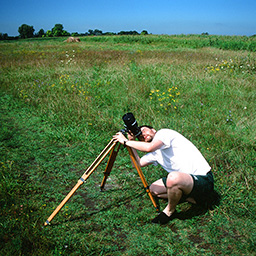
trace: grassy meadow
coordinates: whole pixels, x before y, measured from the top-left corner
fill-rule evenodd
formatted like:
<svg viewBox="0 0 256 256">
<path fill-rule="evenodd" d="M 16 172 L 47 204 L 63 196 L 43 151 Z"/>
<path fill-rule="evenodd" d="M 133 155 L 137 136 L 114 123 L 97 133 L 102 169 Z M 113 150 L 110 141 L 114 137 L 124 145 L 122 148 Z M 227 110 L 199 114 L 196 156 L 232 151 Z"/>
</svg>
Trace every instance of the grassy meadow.
<svg viewBox="0 0 256 256">
<path fill-rule="evenodd" d="M 36 39 L 0 42 L 0 207 L 0 255 L 151 255 L 255 255 L 256 227 L 256 197 L 255 193 L 256 139 L 256 38 L 184 35 L 178 36 L 149 36 L 121 36 L 83 37 L 80 43 L 65 43 L 63 38 Z M 185 203 L 178 206 L 179 217 L 165 226 L 154 225 L 150 222 L 157 214 L 136 171 L 132 166 L 126 149 L 121 148 L 106 184 L 106 191 L 101 192 L 99 187 L 102 180 L 107 158 L 77 191 L 47 227 L 42 228 L 45 221 L 74 186 L 85 171 L 107 144 L 115 133 L 123 128 L 122 115 L 128 112 L 133 112 L 139 124 L 149 124 L 158 129 L 167 127 L 180 132 L 197 146 L 211 165 L 215 180 L 215 190 L 221 199 L 212 207 L 205 209 Z M 160 167 L 149 166 L 142 169 L 148 184 L 167 174 Z M 161 210 L 165 207 L 166 201 L 160 201 Z"/>
</svg>

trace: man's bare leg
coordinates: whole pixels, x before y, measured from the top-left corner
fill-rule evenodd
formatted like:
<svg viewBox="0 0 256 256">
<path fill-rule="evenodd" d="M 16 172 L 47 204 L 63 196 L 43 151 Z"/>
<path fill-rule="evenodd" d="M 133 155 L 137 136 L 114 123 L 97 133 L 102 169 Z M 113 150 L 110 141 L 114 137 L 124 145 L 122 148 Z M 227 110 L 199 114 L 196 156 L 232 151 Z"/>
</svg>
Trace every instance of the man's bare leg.
<svg viewBox="0 0 256 256">
<path fill-rule="evenodd" d="M 168 223 L 168 222 L 174 218 L 175 218 L 175 215 L 176 207 L 180 200 L 183 194 L 187 195 L 192 191 L 193 185 L 194 182 L 192 177 L 189 174 L 177 172 L 173 172 L 168 174 L 167 180 L 166 182 L 167 188 L 166 190 L 168 199 L 168 203 L 166 207 L 157 217 L 152 220 L 153 223 L 164 224 Z M 159 193 L 158 196 L 163 196 L 164 194 L 164 190 L 161 185 L 159 187 L 160 182 L 156 183 L 151 187 L 153 188 L 155 193 Z"/>
<path fill-rule="evenodd" d="M 150 185 L 150 192 L 151 192 L 153 196 L 160 198 L 166 199 L 168 198 L 167 195 L 167 189 L 164 184 L 162 179 L 160 179 L 156 181 Z"/>
<path fill-rule="evenodd" d="M 167 189 L 164 184 L 162 179 L 160 179 L 154 182 L 150 185 L 150 192 L 151 192 L 153 196 L 164 199 L 168 199 L 167 190 Z M 192 203 L 192 204 L 196 204 L 195 200 L 192 198 L 187 198 L 186 201 Z"/>
<path fill-rule="evenodd" d="M 180 200 L 184 192 L 185 195 L 189 194 L 192 190 L 194 181 L 191 175 L 185 173 L 177 172 L 173 172 L 168 174 L 166 185 L 167 185 L 167 191 L 168 203 L 166 207 L 163 211 L 169 218 L 175 211 L 176 207 Z"/>
</svg>

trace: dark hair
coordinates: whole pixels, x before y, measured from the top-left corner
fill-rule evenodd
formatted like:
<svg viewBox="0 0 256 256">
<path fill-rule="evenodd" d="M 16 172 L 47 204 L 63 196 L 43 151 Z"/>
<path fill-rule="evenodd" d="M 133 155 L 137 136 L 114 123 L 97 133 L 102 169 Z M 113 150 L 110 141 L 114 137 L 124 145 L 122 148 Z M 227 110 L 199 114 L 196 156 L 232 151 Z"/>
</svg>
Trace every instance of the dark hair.
<svg viewBox="0 0 256 256">
<path fill-rule="evenodd" d="M 148 125 L 143 125 L 139 126 L 140 130 L 142 127 L 146 127 L 150 129 L 153 129 L 153 127 Z"/>
</svg>

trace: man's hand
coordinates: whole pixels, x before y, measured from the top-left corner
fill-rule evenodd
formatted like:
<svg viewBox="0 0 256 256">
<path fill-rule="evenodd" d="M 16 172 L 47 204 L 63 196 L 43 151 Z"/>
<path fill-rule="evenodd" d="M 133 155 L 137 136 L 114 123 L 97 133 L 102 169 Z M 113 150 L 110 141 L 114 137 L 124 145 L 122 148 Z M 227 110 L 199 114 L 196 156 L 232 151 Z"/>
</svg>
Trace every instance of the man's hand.
<svg viewBox="0 0 256 256">
<path fill-rule="evenodd" d="M 127 134 L 129 140 L 135 140 L 136 138 L 136 136 L 134 135 L 129 131 Z"/>
<path fill-rule="evenodd" d="M 115 142 L 119 142 L 119 143 L 123 144 L 129 140 L 120 132 L 117 132 L 119 133 L 115 133 L 117 134 L 113 136 L 113 137 L 115 141 Z"/>
</svg>

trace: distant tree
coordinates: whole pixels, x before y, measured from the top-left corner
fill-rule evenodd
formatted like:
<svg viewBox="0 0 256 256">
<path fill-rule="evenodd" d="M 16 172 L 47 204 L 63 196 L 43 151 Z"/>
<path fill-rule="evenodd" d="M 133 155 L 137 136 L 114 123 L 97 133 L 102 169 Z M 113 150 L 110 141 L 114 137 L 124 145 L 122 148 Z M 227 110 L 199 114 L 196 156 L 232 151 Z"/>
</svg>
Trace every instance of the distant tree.
<svg viewBox="0 0 256 256">
<path fill-rule="evenodd" d="M 144 29 L 141 33 L 141 35 L 148 35 L 148 32 L 145 30 Z"/>
<path fill-rule="evenodd" d="M 52 37 L 53 35 L 53 34 L 51 30 L 47 30 L 46 35 L 46 37 Z"/>
<path fill-rule="evenodd" d="M 117 34 L 120 35 L 138 35 L 140 34 L 136 31 L 121 31 Z"/>
<path fill-rule="evenodd" d="M 21 25 L 18 29 L 18 33 L 19 32 L 21 38 L 30 38 L 34 36 L 34 31 L 35 31 L 33 27 L 34 26 L 30 26 L 26 24 Z"/>
<path fill-rule="evenodd" d="M 200 35 L 208 36 L 210 34 L 208 32 L 204 32 Z"/>
<path fill-rule="evenodd" d="M 103 32 L 101 30 L 97 29 L 94 30 L 94 35 L 98 36 L 103 34 Z"/>
<path fill-rule="evenodd" d="M 109 35 L 107 36 L 116 35 L 116 33 L 112 32 L 107 32 L 105 33 L 103 34 L 105 35 Z"/>
<path fill-rule="evenodd" d="M 41 29 L 34 35 L 37 37 L 43 37 L 45 34 L 44 30 L 42 29 Z"/>
<path fill-rule="evenodd" d="M 70 33 L 68 31 L 64 30 L 63 29 L 62 36 L 70 36 Z"/>
<path fill-rule="evenodd" d="M 88 31 L 90 36 L 91 35 L 95 35 L 96 36 L 103 35 L 103 32 L 101 30 L 97 29 L 94 30 L 90 29 Z"/>
<path fill-rule="evenodd" d="M 0 33 L 0 40 L 8 40 L 8 34 L 6 33 Z"/>
<path fill-rule="evenodd" d="M 63 28 L 64 28 L 62 24 L 54 24 L 56 25 L 52 28 L 52 32 L 53 36 L 57 36 L 56 37 L 64 35 L 63 34 Z"/>
<path fill-rule="evenodd" d="M 73 37 L 75 37 L 79 36 L 79 33 L 78 32 L 75 32 L 71 33 L 72 38 Z"/>
</svg>

